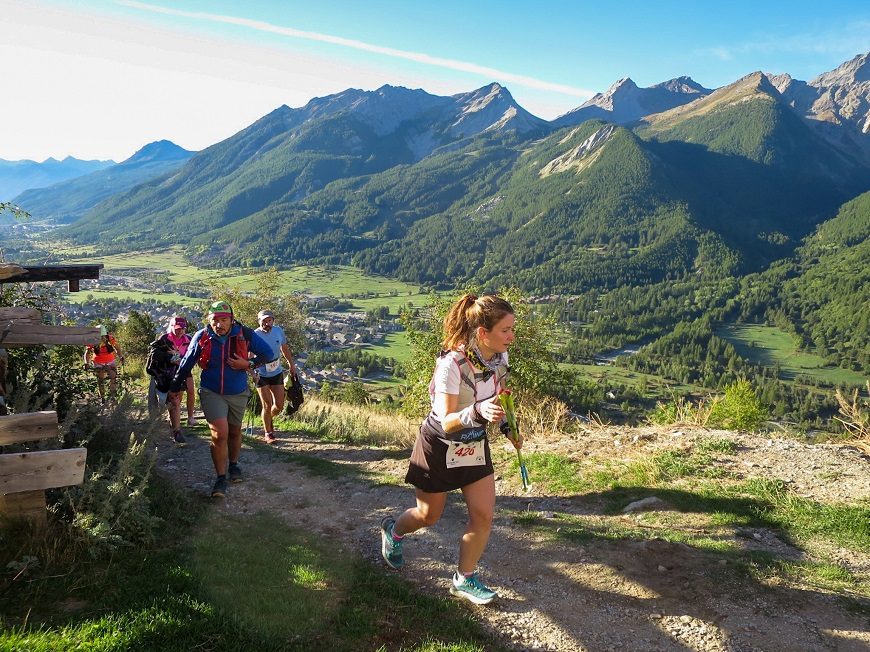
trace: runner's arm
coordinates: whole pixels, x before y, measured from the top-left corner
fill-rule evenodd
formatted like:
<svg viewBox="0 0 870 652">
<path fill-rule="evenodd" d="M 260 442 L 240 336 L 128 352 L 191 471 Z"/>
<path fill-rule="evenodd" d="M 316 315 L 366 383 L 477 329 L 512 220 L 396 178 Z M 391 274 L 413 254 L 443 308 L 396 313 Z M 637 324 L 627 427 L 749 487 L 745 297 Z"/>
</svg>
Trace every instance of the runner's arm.
<svg viewBox="0 0 870 652">
<path fill-rule="evenodd" d="M 433 411 L 440 417 L 441 425 L 446 433 L 452 433 L 472 426 L 473 423 L 482 426 L 488 421 L 494 422 L 501 418 L 504 414 L 496 396 L 492 398 L 478 402 L 468 408 L 458 411 L 458 395 L 436 392 L 433 403 Z"/>
</svg>

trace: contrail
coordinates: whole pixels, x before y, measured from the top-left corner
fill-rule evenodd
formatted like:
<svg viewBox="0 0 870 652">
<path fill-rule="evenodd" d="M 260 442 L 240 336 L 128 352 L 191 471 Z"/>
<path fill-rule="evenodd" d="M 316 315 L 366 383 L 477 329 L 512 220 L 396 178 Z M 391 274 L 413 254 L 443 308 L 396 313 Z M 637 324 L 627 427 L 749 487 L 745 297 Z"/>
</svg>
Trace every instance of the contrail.
<svg viewBox="0 0 870 652">
<path fill-rule="evenodd" d="M 357 40 L 274 25 L 266 22 L 218 14 L 184 11 L 131 0 L 117 0 L 118 4 L 149 12 L 241 26 L 260 31 L 277 34 L 289 37 L 328 43 L 439 67 L 480 75 L 484 77 L 517 84 L 530 88 L 555 92 L 578 97 L 587 98 L 593 95 L 593 91 L 555 83 L 462 61 L 376 45 Z"/>
</svg>

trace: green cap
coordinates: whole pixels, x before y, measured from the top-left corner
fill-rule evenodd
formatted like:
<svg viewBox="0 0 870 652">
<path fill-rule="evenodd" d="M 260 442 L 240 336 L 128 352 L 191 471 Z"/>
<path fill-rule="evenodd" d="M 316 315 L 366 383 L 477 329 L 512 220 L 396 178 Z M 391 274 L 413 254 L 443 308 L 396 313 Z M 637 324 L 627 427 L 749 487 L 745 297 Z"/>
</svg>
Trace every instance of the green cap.
<svg viewBox="0 0 870 652">
<path fill-rule="evenodd" d="M 209 306 L 209 312 L 208 314 L 216 316 L 228 316 L 232 317 L 233 311 L 231 307 L 227 302 L 223 301 L 216 301 Z"/>
</svg>

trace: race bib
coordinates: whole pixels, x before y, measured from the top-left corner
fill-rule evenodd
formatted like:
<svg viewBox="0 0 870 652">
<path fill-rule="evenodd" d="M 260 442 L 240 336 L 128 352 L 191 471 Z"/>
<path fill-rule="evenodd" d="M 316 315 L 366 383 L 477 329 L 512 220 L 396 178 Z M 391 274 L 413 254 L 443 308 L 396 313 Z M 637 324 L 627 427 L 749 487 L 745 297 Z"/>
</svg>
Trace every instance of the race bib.
<svg viewBox="0 0 870 652">
<path fill-rule="evenodd" d="M 448 446 L 446 454 L 446 466 L 448 469 L 460 467 L 485 465 L 486 461 L 485 456 L 484 440 L 480 440 L 472 442 L 456 442 L 442 439 Z"/>
<path fill-rule="evenodd" d="M 266 363 L 264 367 L 267 373 L 273 373 L 278 370 L 281 366 L 279 359 Z"/>
</svg>

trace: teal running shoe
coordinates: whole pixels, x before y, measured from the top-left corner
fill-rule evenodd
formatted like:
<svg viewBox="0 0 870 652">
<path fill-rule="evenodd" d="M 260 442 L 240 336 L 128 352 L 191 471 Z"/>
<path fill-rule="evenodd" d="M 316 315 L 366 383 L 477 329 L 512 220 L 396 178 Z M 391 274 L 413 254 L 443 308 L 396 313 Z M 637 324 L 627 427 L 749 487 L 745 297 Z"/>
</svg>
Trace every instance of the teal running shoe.
<svg viewBox="0 0 870 652">
<path fill-rule="evenodd" d="M 402 540 L 395 541 L 392 537 L 395 520 L 391 517 L 386 517 L 381 524 L 382 552 L 382 556 L 387 565 L 396 570 L 400 569 L 403 565 Z"/>
<path fill-rule="evenodd" d="M 488 604 L 499 595 L 485 585 L 480 579 L 476 571 L 473 575 L 466 577 L 458 573 L 454 574 L 450 591 L 451 594 L 465 598 L 475 604 L 482 605 Z"/>
</svg>

